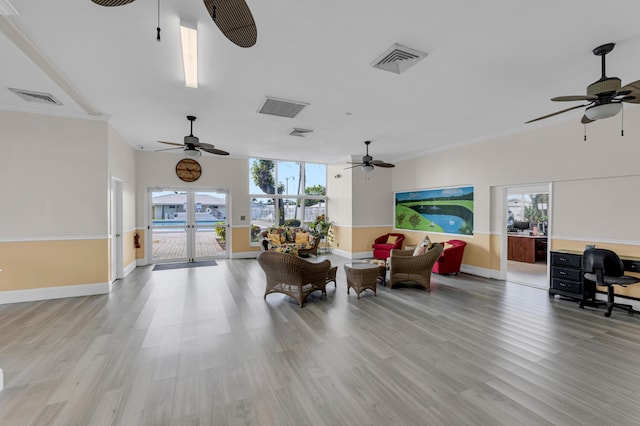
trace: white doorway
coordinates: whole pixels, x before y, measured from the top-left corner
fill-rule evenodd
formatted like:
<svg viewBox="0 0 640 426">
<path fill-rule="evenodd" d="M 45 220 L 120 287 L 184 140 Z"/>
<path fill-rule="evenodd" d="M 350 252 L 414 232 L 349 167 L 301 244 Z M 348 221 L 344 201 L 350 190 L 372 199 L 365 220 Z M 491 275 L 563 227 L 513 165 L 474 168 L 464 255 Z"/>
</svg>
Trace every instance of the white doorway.
<svg viewBox="0 0 640 426">
<path fill-rule="evenodd" d="M 504 277 L 507 281 L 544 289 L 548 289 L 549 235 L 551 211 L 551 192 L 552 188 L 550 183 L 543 183 L 505 187 L 502 208 L 504 212 L 505 222 L 502 226 L 503 232 L 502 240 L 503 254 L 501 258 L 501 270 L 505 271 Z"/>
<path fill-rule="evenodd" d="M 113 177 L 111 179 L 111 189 L 110 198 L 111 208 L 110 214 L 111 218 L 110 223 L 110 282 L 111 284 L 117 280 L 123 278 L 124 274 L 124 264 L 123 254 L 124 250 L 123 243 L 123 192 L 122 181 Z"/>
<path fill-rule="evenodd" d="M 152 263 L 190 262 L 229 257 L 230 237 L 228 219 L 228 191 L 216 189 L 193 189 L 151 188 L 149 192 L 149 240 L 146 246 L 150 249 L 148 256 Z"/>
</svg>

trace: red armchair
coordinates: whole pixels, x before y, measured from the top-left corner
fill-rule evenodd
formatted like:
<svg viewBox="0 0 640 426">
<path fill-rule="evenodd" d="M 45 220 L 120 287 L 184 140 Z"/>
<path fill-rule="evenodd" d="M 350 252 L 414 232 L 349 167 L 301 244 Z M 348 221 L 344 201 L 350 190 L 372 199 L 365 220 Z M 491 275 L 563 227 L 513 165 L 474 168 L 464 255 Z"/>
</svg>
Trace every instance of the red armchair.
<svg viewBox="0 0 640 426">
<path fill-rule="evenodd" d="M 454 273 L 457 274 L 460 270 L 466 242 L 459 240 L 450 240 L 445 243 L 445 248 L 442 254 L 436 262 L 433 268 L 433 272 L 440 274 L 450 274 Z"/>
<path fill-rule="evenodd" d="M 405 238 L 404 234 L 396 233 L 389 233 L 375 239 L 372 246 L 373 250 L 373 258 L 385 260 L 390 257 L 391 250 L 396 249 L 402 249 L 403 245 L 403 242 Z"/>
</svg>

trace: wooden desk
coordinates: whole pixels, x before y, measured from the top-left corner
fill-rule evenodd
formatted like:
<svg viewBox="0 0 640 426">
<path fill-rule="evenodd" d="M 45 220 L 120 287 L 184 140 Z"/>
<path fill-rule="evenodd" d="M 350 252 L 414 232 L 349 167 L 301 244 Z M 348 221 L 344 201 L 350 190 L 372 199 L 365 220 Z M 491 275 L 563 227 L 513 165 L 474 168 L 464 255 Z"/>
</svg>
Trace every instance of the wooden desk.
<svg viewBox="0 0 640 426">
<path fill-rule="evenodd" d="M 508 260 L 511 260 L 530 263 L 534 263 L 538 260 L 546 259 L 547 243 L 547 236 L 532 236 L 524 234 L 508 234 Z"/>
</svg>

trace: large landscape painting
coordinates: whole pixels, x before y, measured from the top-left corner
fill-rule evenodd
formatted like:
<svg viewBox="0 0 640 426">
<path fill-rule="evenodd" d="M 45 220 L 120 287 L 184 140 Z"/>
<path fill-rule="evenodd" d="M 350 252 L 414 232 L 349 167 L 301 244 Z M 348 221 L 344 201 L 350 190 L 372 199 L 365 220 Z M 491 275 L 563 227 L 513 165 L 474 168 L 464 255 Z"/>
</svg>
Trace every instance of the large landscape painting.
<svg viewBox="0 0 640 426">
<path fill-rule="evenodd" d="M 474 197 L 474 186 L 461 187 L 400 192 L 395 192 L 395 228 L 400 229 L 454 234 L 473 235 Z"/>
</svg>

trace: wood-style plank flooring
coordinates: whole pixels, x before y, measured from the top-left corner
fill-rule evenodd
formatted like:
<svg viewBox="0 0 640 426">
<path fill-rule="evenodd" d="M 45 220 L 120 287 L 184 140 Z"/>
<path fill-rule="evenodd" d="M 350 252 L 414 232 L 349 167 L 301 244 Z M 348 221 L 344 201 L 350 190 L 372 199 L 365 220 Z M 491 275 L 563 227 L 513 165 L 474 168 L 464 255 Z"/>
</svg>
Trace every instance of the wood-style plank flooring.
<svg viewBox="0 0 640 426">
<path fill-rule="evenodd" d="M 302 309 L 285 295 L 273 294 L 263 301 L 264 275 L 254 259 L 217 261 L 219 266 L 151 272 L 151 266 L 138 268 L 127 278 L 118 282 L 111 294 L 0 306 L 0 368 L 4 369 L 5 390 L 0 393 L 0 425 L 484 425 L 640 425 L 640 318 L 616 310 L 611 318 L 604 318 L 602 309 L 579 309 L 574 302 L 549 298 L 545 290 L 465 275 L 432 277 L 432 292 L 409 286 L 397 289 L 378 288 L 378 297 L 366 291 L 359 300 L 347 294 L 343 267 L 339 268 L 337 290 L 330 286 L 326 297 L 314 293 Z M 346 260 L 330 255 L 332 262 L 342 265 Z"/>
</svg>

